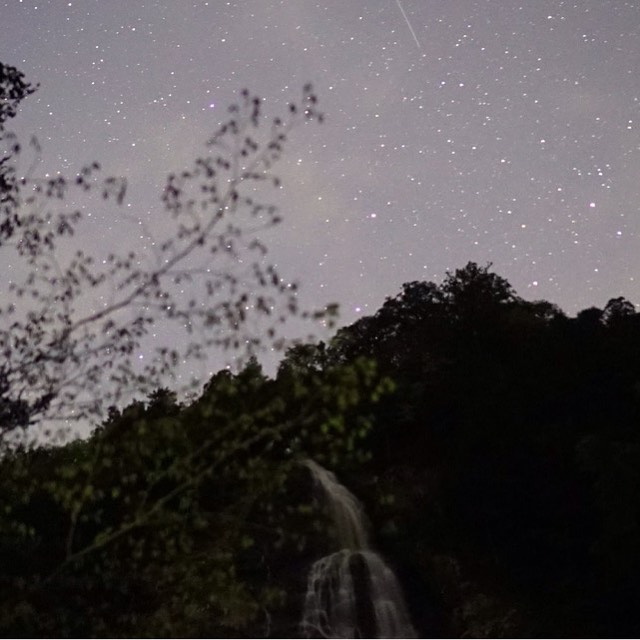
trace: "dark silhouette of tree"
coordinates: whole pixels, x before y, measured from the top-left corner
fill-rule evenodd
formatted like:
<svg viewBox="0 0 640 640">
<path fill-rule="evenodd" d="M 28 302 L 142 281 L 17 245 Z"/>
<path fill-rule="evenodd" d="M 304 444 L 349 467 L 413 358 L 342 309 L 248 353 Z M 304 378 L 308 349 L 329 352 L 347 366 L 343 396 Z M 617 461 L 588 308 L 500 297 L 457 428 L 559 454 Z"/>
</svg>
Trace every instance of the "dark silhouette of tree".
<svg viewBox="0 0 640 640">
<path fill-rule="evenodd" d="M 462 269 L 456 270 L 453 274 L 449 272 L 440 288 L 450 308 L 455 311 L 457 316 L 470 316 L 484 312 L 496 306 L 515 302 L 517 298 L 510 284 L 505 279 L 490 271 L 491 263 L 482 267 L 471 261 Z"/>
<path fill-rule="evenodd" d="M 636 313 L 635 306 L 623 297 L 617 297 L 609 300 L 605 306 L 603 313 L 603 321 L 608 325 L 626 321 L 625 319 L 633 317 Z"/>
<path fill-rule="evenodd" d="M 604 311 L 596 307 L 592 307 L 581 310 L 576 317 L 577 324 L 587 330 L 596 330 L 603 323 L 604 315 Z"/>
<path fill-rule="evenodd" d="M 603 309 L 589 308 L 569 319 L 557 306 L 545 301 L 528 302 L 518 297 L 508 282 L 484 267 L 472 263 L 446 276 L 442 284 L 409 282 L 395 298 L 388 298 L 376 313 L 339 330 L 328 351 L 343 362 L 363 353 L 376 359 L 380 369 L 394 378 L 397 390 L 380 403 L 368 441 L 373 457 L 368 472 L 378 480 L 361 484 L 362 495 L 369 495 L 368 510 L 384 535 L 381 545 L 406 571 L 407 579 L 419 584 L 415 568 L 445 611 L 450 633 L 486 637 L 506 635 L 571 636 L 637 635 L 638 626 L 632 603 L 640 597 L 640 587 L 635 577 L 640 557 L 637 532 L 640 526 L 636 489 L 640 464 L 637 427 L 640 416 L 640 316 L 625 298 L 611 299 Z M 420 602 L 429 595 L 415 586 Z"/>
<path fill-rule="evenodd" d="M 11 164 L 12 159 L 21 149 L 14 137 L 5 131 L 5 121 L 15 116 L 20 102 L 35 91 L 36 87 L 26 82 L 22 73 L 16 68 L 0 63 L 0 142 L 2 155 L 0 159 L 0 247 L 8 241 L 14 234 L 21 221 L 15 209 L 17 202 L 17 180 L 14 169 Z M 6 362 L 0 368 L 0 425 L 6 425 L 9 430 L 27 425 L 33 408 L 25 398 L 12 394 L 10 368 Z M 45 396 L 40 400 L 40 404 L 46 404 L 47 400 Z"/>
<path fill-rule="evenodd" d="M 139 269 L 136 256 L 114 255 L 104 270 L 80 254 L 65 263 L 58 250 L 81 225 L 83 216 L 60 209 L 75 189 L 122 199 L 125 185 L 89 167 L 71 179 L 40 180 L 17 166 L 25 152 L 2 127 L 0 251 L 15 253 L 27 268 L 25 281 L 7 284 L 0 325 L 0 423 L 4 445 L 0 466 L 0 629 L 8 636 L 245 636 L 296 637 L 306 569 L 326 549 L 327 523 L 298 461 L 310 456 L 338 473 L 365 503 L 380 548 L 398 570 L 418 627 L 426 634 L 473 637 L 638 637 L 640 592 L 640 317 L 631 301 L 618 297 L 569 317 L 551 302 L 520 299 L 507 280 L 474 262 L 445 275 L 443 282 L 408 282 L 375 313 L 339 330 L 331 340 L 287 348 L 275 379 L 268 378 L 252 355 L 264 338 L 280 343 L 280 321 L 299 313 L 294 290 L 261 257 L 265 250 L 249 232 L 278 222 L 276 211 L 251 201 L 250 187 L 258 180 L 277 182 L 270 172 L 295 122 L 320 119 L 313 95 L 305 89 L 303 100 L 259 142 L 262 103 L 245 92 L 203 157 L 189 171 L 169 178 L 164 196 L 165 210 L 176 222 L 176 235 L 162 244 L 149 269 Z M 133 385 L 145 400 L 111 407 L 89 439 L 60 445 L 10 446 L 12 436 L 33 423 L 74 411 L 91 417 Z M 248 358 L 238 374 L 222 370 L 188 400 L 155 382 L 181 359 L 203 356 L 207 347 L 245 346 Z M 155 322 L 173 322 L 194 337 L 185 354 L 166 346 L 147 370 L 132 367 L 132 355 Z M 15 114 L 21 100 L 33 91 L 16 70 L 0 66 L 0 127 Z M 89 315 L 78 314 L 79 294 L 112 286 L 113 305 Z M 174 296 L 175 286 L 186 281 L 206 292 L 206 309 Z M 263 331 L 252 331 L 251 313 L 268 321 Z M 209 273 L 204 266 L 218 261 L 219 271 Z M 82 406 L 88 391 L 97 400 Z M 28 153 L 39 156 L 35 141 Z"/>
<path fill-rule="evenodd" d="M 37 87 L 25 81 L 25 75 L 14 67 L 6 65 L 0 62 L 0 130 L 2 130 L 6 121 L 16 115 L 18 106 L 22 100 L 35 91 Z"/>
<path fill-rule="evenodd" d="M 309 456 L 329 465 L 354 465 L 368 457 L 361 444 L 369 428 L 368 407 L 388 389 L 372 363 L 362 359 L 332 367 L 290 369 L 276 380 L 267 379 L 254 355 L 261 347 L 282 345 L 281 325 L 291 316 L 333 320 L 335 305 L 313 313 L 299 308 L 295 284 L 286 282 L 265 257 L 267 250 L 256 234 L 280 222 L 275 207 L 253 200 L 256 183 L 280 184 L 272 169 L 282 154 L 290 129 L 302 122 L 321 120 L 310 85 L 298 103 L 290 105 L 285 118 L 273 120 L 265 136 L 261 100 L 245 91 L 191 169 L 169 177 L 163 195 L 164 211 L 175 224 L 174 235 L 156 240 L 156 251 L 144 261 L 134 253 L 114 250 L 101 265 L 80 250 L 68 258 L 65 251 L 83 221 L 82 211 L 68 212 L 66 204 L 76 193 L 90 192 L 121 204 L 127 187 L 124 179 L 101 178 L 97 162 L 70 178 L 35 178 L 39 149 L 36 140 L 29 146 L 35 160 L 25 172 L 19 164 L 25 153 L 9 133 L 2 140 L 11 142 L 2 162 L 3 181 L 0 250 L 22 261 L 24 280 L 8 282 L 1 305 L 0 346 L 4 361 L 0 370 L 0 503 L 0 563 L 0 630 L 17 636 L 78 635 L 221 635 L 267 633 L 285 603 L 282 562 L 294 563 L 312 539 L 321 545 L 322 515 L 309 504 L 310 492 L 300 491 L 301 460 Z M 248 359 L 239 374 L 221 371 L 190 401 L 179 402 L 177 392 L 156 386 L 183 360 L 202 358 L 212 347 L 240 349 Z M 46 425 L 54 418 L 96 418 L 108 414 L 87 440 L 56 446 L 17 438 L 32 425 Z M 192 337 L 184 351 L 174 344 L 158 347 L 153 363 L 141 368 L 134 357 L 153 327 L 163 321 Z M 31 91 L 20 75 L 3 69 L 3 109 L 8 118 Z M 86 294 L 107 291 L 111 302 L 88 313 L 80 311 Z M 147 398 L 119 408 L 118 403 L 132 391 Z M 177 293 L 187 282 L 195 293 L 191 300 Z"/>
</svg>

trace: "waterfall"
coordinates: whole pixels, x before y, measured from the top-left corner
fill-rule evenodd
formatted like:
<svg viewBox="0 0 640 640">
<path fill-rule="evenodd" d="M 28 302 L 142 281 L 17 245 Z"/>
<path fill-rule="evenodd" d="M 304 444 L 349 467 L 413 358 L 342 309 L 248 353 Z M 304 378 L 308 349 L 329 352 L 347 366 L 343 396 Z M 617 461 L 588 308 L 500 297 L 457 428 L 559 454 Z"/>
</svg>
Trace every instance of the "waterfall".
<svg viewBox="0 0 640 640">
<path fill-rule="evenodd" d="M 321 490 L 336 529 L 336 534 L 339 550 L 315 562 L 309 571 L 302 623 L 302 631 L 308 638 L 416 638 L 416 633 L 411 623 L 399 584 L 393 572 L 384 561 L 369 545 L 366 519 L 361 505 L 357 498 L 338 482 L 334 474 L 309 459 L 303 463 L 308 468 L 317 487 Z"/>
</svg>

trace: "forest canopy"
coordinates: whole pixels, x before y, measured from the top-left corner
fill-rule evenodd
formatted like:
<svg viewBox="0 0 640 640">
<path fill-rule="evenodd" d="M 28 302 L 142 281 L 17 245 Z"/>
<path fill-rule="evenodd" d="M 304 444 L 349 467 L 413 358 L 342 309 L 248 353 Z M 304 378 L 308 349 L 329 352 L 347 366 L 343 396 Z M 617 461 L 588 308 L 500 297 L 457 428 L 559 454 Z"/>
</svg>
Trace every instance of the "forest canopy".
<svg viewBox="0 0 640 640">
<path fill-rule="evenodd" d="M 379 546 L 396 567 L 418 628 L 425 635 L 604 637 L 635 634 L 640 523 L 639 491 L 640 316 L 626 300 L 614 297 L 602 309 L 590 308 L 572 318 L 550 303 L 524 301 L 489 267 L 470 263 L 438 283 L 410 282 L 374 314 L 338 331 L 330 342 L 298 344 L 287 351 L 274 378 L 266 377 L 255 359 L 236 375 L 224 370 L 214 375 L 196 400 L 181 404 L 170 390 L 161 389 L 121 410 L 115 408 L 88 440 L 15 451 L 0 464 L 2 500 L 2 630 L 13 635 L 201 635 L 298 637 L 304 572 L 325 546 L 329 525 L 299 461 L 311 458 L 337 472 L 365 504 Z"/>
<path fill-rule="evenodd" d="M 0 161 L 0 250 L 17 252 L 26 266 L 27 280 L 9 291 L 19 300 L 32 300 L 31 314 L 4 305 L 0 319 L 0 437 L 0 630 L 7 637 L 198 637 L 299 637 L 306 575 L 311 563 L 325 552 L 333 533 L 327 511 L 317 499 L 303 461 L 311 459 L 334 472 L 364 504 L 377 547 L 395 568 L 420 637 L 638 637 L 640 590 L 640 316 L 631 302 L 619 296 L 570 317 L 550 301 L 526 301 L 488 264 L 468 263 L 437 282 L 409 281 L 374 313 L 336 331 L 331 339 L 289 345 L 273 378 L 265 375 L 256 356 L 235 373 L 222 369 L 187 399 L 157 381 L 177 363 L 178 355 L 165 350 L 154 368 L 141 371 L 129 367 L 132 350 L 158 315 L 182 325 L 186 319 L 213 329 L 207 347 L 280 340 L 280 319 L 290 314 L 331 318 L 335 310 L 301 311 L 290 288 L 269 266 L 252 271 L 261 292 L 252 308 L 269 320 L 263 334 L 249 332 L 242 279 L 202 280 L 219 298 L 213 311 L 174 301 L 162 282 L 185 276 L 183 269 L 138 270 L 133 261 L 118 255 L 104 277 L 115 279 L 122 307 L 142 300 L 141 313 L 111 325 L 109 314 L 78 317 L 74 303 L 78 291 L 104 282 L 84 255 L 58 273 L 53 267 L 57 244 L 82 218 L 36 208 L 27 191 L 48 202 L 67 198 L 69 185 L 23 179 L 15 168 L 20 146 L 3 126 L 33 89 L 14 68 L 0 68 L 0 122 L 4 153 Z M 165 248 L 173 266 L 202 246 L 215 255 L 243 235 L 243 227 L 207 227 L 183 194 L 191 178 L 208 181 L 206 212 L 221 221 L 230 209 L 278 218 L 241 190 L 280 156 L 290 121 L 279 120 L 264 144 L 243 138 L 259 121 L 259 103 L 246 92 L 221 136 L 242 134 L 238 149 L 259 162 L 257 175 L 235 172 L 220 154 L 194 164 L 193 173 L 168 179 L 165 204 L 180 221 L 176 241 Z M 97 420 L 90 437 L 59 444 L 13 440 L 12 436 L 71 408 L 87 391 L 100 393 L 101 402 L 78 411 Z M 319 120 L 314 94 L 306 87 L 301 104 L 290 108 L 291 119 Z M 99 188 L 118 201 L 119 182 L 93 181 L 94 167 L 75 181 L 76 188 Z M 139 392 L 136 401 L 120 403 L 119 385 L 135 384 Z M 219 195 L 218 170 L 231 173 L 229 189 Z M 29 270 L 49 264 L 45 279 L 28 279 Z M 105 350 L 122 368 L 105 368 Z M 80 364 L 81 377 L 68 377 Z M 223 323 L 232 333 L 216 333 Z M 197 343 L 188 354 L 200 357 Z"/>
</svg>

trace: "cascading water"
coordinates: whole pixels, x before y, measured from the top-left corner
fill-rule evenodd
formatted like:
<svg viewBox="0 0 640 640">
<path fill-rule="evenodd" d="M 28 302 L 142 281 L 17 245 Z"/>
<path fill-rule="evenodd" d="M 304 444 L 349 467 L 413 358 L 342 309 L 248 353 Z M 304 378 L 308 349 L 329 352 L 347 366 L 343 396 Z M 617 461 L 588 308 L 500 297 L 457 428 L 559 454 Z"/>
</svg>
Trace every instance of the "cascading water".
<svg viewBox="0 0 640 640">
<path fill-rule="evenodd" d="M 309 459 L 304 464 L 309 469 L 315 483 L 321 489 L 336 528 L 336 536 L 341 549 L 315 562 L 309 572 L 302 624 L 302 630 L 306 637 L 341 638 L 416 638 L 416 633 L 411 623 L 399 584 L 393 572 L 369 546 L 366 522 L 362 507 L 357 498 L 338 482 L 334 474 Z"/>
</svg>

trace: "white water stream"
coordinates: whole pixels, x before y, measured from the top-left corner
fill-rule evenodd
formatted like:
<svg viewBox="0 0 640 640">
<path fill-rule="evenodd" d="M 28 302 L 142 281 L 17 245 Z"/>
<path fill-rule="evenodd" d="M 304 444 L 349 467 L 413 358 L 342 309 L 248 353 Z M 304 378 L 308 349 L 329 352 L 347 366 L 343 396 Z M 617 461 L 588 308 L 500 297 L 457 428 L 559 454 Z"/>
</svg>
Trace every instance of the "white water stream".
<svg viewBox="0 0 640 640">
<path fill-rule="evenodd" d="M 370 548 L 366 523 L 362 507 L 357 498 L 338 482 L 334 474 L 309 459 L 305 464 L 323 495 L 336 528 L 339 550 L 315 562 L 309 572 L 302 624 L 302 631 L 307 638 L 416 638 L 416 633 L 411 623 L 399 584 L 393 572 L 379 555 Z"/>
</svg>

